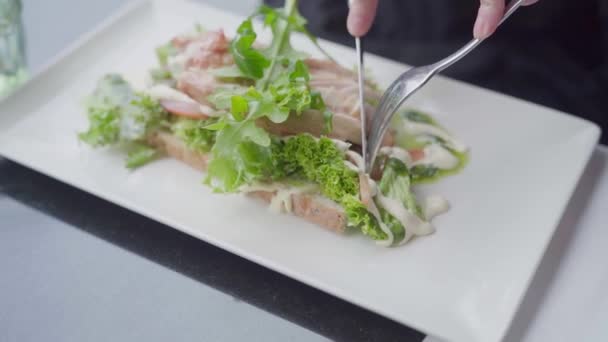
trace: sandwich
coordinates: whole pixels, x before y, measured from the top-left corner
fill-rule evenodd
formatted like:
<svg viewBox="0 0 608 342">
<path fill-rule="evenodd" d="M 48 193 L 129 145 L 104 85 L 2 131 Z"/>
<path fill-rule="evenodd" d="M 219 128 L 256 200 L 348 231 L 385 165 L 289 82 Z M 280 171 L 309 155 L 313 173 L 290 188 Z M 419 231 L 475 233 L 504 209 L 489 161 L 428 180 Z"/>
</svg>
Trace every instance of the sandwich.
<svg viewBox="0 0 608 342">
<path fill-rule="evenodd" d="M 268 203 L 271 211 L 289 213 L 336 232 L 358 231 L 383 246 L 396 246 L 435 231 L 431 219 L 448 210 L 448 202 L 439 195 L 419 200 L 413 189 L 417 184 L 437 181 L 462 169 L 467 161 L 467 147 L 451 135 L 428 114 L 410 109 L 400 111 L 385 138 L 372 172 L 363 172 L 357 74 L 338 63 L 325 52 L 306 28 L 306 20 L 297 12 L 297 0 L 288 0 L 283 8 L 261 7 L 239 26 L 234 37 L 228 38 L 222 30 L 205 30 L 198 24 L 193 31 L 179 35 L 156 49 L 158 65 L 151 69 L 144 85 L 129 81 L 126 75 L 108 74 L 102 77 L 86 102 L 89 125 L 79 136 L 80 140 L 95 148 L 116 146 L 126 153 L 126 167 L 135 169 L 164 156 L 172 157 L 204 173 L 205 183 L 219 193 L 243 193 Z M 290 39 L 295 33 L 309 36 L 325 57 L 313 58 L 293 47 Z M 364 89 L 366 113 L 373 114 L 382 93 L 377 84 L 369 80 Z M 272 34 L 272 41 L 264 43 L 257 41 L 258 26 L 254 25 L 258 18 Z"/>
</svg>

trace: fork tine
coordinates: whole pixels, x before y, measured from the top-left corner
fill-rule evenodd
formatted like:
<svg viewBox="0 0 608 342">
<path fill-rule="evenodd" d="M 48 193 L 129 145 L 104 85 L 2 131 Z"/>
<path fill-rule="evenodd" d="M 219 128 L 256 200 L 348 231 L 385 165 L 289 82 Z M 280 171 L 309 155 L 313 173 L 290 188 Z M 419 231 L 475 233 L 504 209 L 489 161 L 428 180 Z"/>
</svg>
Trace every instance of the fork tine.
<svg viewBox="0 0 608 342">
<path fill-rule="evenodd" d="M 369 131 L 368 147 L 366 165 L 366 171 L 370 172 L 376 155 L 385 132 L 390 122 L 391 117 L 398 109 L 402 102 L 400 98 L 403 94 L 404 88 L 401 82 L 401 76 L 396 81 L 392 83 L 383 95 L 372 119 Z"/>
<path fill-rule="evenodd" d="M 483 41 L 480 39 L 474 39 L 463 47 L 448 57 L 436 63 L 420 67 L 410 69 L 397 78 L 389 87 L 383 95 L 371 121 L 365 164 L 366 172 L 370 172 L 384 135 L 390 123 L 392 117 L 406 99 L 412 95 L 426 83 L 437 73 L 450 66 L 462 58 L 478 46 Z M 509 4 L 499 24 L 501 24 L 519 8 L 523 4 L 524 0 L 512 0 Z"/>
</svg>

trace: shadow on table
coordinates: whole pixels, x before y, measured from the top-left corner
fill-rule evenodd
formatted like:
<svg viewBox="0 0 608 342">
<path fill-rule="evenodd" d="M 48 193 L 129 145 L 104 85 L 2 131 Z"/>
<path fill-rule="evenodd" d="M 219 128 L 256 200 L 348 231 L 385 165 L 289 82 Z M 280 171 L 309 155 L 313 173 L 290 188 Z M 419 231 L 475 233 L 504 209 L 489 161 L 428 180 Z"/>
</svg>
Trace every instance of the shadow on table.
<svg viewBox="0 0 608 342">
<path fill-rule="evenodd" d="M 333 340 L 351 341 L 422 341 L 424 336 L 418 332 L 263 267 L 147 218 L 14 163 L 0 158 L 0 193 L 52 216 L 60 220 L 150 260 L 269 312 L 284 318 Z"/>
<path fill-rule="evenodd" d="M 590 162 L 585 171 L 556 231 L 552 240 L 549 245 L 536 273 L 511 326 L 503 342 L 514 342 L 521 341 L 526 334 L 544 300 L 548 288 L 553 281 L 556 273 L 573 241 L 573 237 L 579 229 L 579 221 L 584 216 L 598 179 L 608 165 L 608 157 L 596 150 L 593 155 Z"/>
</svg>

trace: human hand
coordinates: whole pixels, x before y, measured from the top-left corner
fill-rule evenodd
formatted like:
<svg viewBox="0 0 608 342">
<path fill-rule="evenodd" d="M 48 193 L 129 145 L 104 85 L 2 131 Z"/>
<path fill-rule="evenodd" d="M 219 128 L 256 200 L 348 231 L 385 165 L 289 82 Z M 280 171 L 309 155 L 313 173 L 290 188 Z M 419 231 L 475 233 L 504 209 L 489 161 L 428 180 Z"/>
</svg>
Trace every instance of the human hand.
<svg viewBox="0 0 608 342">
<path fill-rule="evenodd" d="M 375 18 L 378 2 L 378 0 L 349 0 L 350 7 L 347 22 L 347 27 L 350 34 L 356 37 L 360 37 L 367 34 Z"/>
<path fill-rule="evenodd" d="M 476 38 L 485 39 L 494 33 L 500 22 L 505 12 L 505 0 L 480 0 L 480 6 L 474 28 L 474 37 Z M 524 6 L 534 4 L 540 0 L 526 0 L 523 4 Z"/>
<path fill-rule="evenodd" d="M 350 34 L 356 37 L 364 36 L 370 29 L 375 17 L 379 0 L 351 0 L 349 13 L 347 21 L 347 27 Z M 480 6 L 476 22 L 474 28 L 474 37 L 484 39 L 494 33 L 505 11 L 505 0 L 480 0 Z M 526 0 L 523 5 L 531 5 L 539 0 Z"/>
</svg>

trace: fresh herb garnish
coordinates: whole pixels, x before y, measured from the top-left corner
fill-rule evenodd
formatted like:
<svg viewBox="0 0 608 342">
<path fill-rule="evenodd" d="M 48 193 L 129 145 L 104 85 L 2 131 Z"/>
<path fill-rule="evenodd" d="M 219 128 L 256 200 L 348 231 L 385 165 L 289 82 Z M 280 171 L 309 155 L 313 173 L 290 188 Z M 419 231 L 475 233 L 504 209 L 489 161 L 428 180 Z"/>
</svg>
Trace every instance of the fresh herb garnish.
<svg viewBox="0 0 608 342">
<path fill-rule="evenodd" d="M 308 110 L 316 110 L 324 113 L 325 123 L 325 131 L 330 131 L 332 117 L 320 95 L 312 91 L 309 84 L 310 78 L 309 70 L 302 59 L 304 55 L 292 48 L 290 40 L 291 34 L 298 31 L 305 22 L 297 10 L 297 0 L 287 0 L 285 8 L 276 10 L 264 6 L 256 15 L 262 15 L 266 26 L 270 27 L 273 34 L 272 43 L 267 47 L 259 50 L 252 46 L 257 36 L 252 24 L 252 18 L 245 20 L 239 27 L 237 36 L 231 44 L 231 52 L 241 74 L 256 81 L 254 85 L 244 92 L 241 88 L 218 89 L 209 99 L 219 110 L 229 111 L 230 115 L 225 115 L 216 123 L 206 128 L 217 132 L 215 145 L 212 150 L 213 156 L 209 166 L 208 182 L 214 185 L 217 191 L 235 191 L 242 185 L 251 181 L 251 177 L 247 177 L 245 170 L 248 164 L 242 160 L 243 154 L 238 152 L 245 146 L 249 146 L 251 142 L 267 149 L 271 143 L 271 137 L 268 132 L 256 125 L 257 120 L 269 120 L 274 123 L 281 123 L 287 120 L 290 115 L 299 115 Z M 230 74 L 236 75 L 233 69 Z"/>
</svg>

